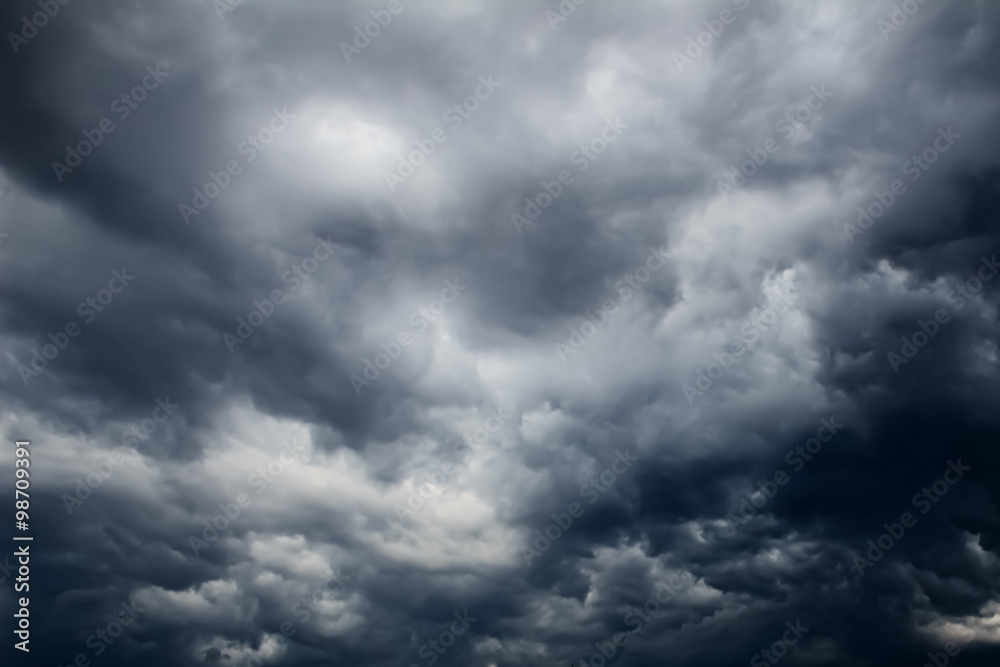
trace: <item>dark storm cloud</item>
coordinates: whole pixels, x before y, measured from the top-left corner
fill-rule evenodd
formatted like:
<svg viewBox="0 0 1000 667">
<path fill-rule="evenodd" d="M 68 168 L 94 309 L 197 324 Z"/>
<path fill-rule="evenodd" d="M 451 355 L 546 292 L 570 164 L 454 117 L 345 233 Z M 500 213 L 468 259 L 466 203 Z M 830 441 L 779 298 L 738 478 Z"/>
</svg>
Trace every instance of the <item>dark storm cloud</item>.
<svg viewBox="0 0 1000 667">
<path fill-rule="evenodd" d="M 31 36 L 4 40 L 0 137 L 4 432 L 8 440 L 32 439 L 32 664 L 70 664 L 79 653 L 94 664 L 517 665 L 586 664 L 920 664 L 955 641 L 965 666 L 994 664 L 1000 532 L 996 509 L 997 219 L 998 10 L 991 3 L 586 2 L 215 2 L 90 4 L 73 0 L 31 32 L 38 3 L 12 2 L 0 9 L 3 30 Z M 136 620 L 109 644 L 96 631 L 111 632 L 124 603 Z M 2 554 L 3 614 L 17 605 Z"/>
</svg>

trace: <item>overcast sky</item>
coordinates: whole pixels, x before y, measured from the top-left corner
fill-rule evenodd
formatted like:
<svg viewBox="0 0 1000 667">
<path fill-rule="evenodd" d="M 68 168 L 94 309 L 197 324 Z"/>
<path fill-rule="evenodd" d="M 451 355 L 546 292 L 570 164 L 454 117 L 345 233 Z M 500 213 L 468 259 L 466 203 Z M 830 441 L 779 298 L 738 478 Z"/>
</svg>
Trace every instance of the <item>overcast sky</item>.
<svg viewBox="0 0 1000 667">
<path fill-rule="evenodd" d="M 918 666 L 938 659 L 967 667 L 995 665 L 1000 654 L 999 285 L 1000 223 L 1000 6 L 990 1 L 591 0 L 248 0 L 10 1 L 0 7 L 0 346 L 0 488 L 5 543 L 14 532 L 14 440 L 31 441 L 31 654 L 14 649 L 14 546 L 0 550 L 4 653 L 14 665 L 542 666 Z"/>
</svg>

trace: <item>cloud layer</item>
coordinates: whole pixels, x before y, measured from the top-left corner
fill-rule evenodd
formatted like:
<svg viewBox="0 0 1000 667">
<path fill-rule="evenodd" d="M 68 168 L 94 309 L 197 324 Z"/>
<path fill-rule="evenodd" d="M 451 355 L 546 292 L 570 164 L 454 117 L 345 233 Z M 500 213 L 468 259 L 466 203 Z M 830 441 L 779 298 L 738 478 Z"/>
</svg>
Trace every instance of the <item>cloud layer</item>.
<svg viewBox="0 0 1000 667">
<path fill-rule="evenodd" d="M 6 442 L 31 440 L 31 655 L 5 645 L 13 664 L 178 665 L 663 665 L 919 665 L 938 652 L 969 667 L 996 663 L 1000 641 L 1000 526 L 997 436 L 1000 155 L 999 8 L 989 2 L 533 2 L 442 0 L 44 3 L 15 1 L 0 9 L 7 40 L 0 72 L 0 260 L 1 428 Z M 9 563 L 1 558 L 0 612 L 10 619 L 18 604 Z M 15 480 L 13 454 L 0 458 L 3 484 Z"/>
</svg>

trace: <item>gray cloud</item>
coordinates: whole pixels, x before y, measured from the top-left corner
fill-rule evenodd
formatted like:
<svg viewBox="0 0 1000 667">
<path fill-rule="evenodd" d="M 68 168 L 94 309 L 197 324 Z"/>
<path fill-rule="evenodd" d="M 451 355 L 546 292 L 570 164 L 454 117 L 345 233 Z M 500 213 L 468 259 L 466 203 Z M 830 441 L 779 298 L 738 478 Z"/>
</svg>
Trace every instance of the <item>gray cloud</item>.
<svg viewBox="0 0 1000 667">
<path fill-rule="evenodd" d="M 998 284 L 991 283 L 1000 246 L 996 70 L 1000 13 L 990 2 L 585 2 L 401 1 L 63 4 L 32 33 L 40 3 L 17 0 L 0 10 L 8 36 L 0 72 L 6 103 L 0 106 L 2 401 L 0 427 L 7 441 L 31 440 L 31 656 L 6 646 L 12 662 L 177 665 L 612 665 L 771 663 L 789 623 L 809 627 L 780 658 L 784 665 L 922 664 L 953 641 L 967 666 L 995 664 L 999 533 L 996 490 Z M 918 519 L 863 575 L 852 563 L 907 510 Z M 923 515 L 913 500 L 957 458 L 973 468 Z M 126 603 L 143 609 L 112 643 L 90 638 L 113 622 Z M 806 465 L 797 466 L 823 419 L 844 425 Z M 2 554 L 0 610 L 9 619 L 19 604 Z M 949 318 L 922 345 L 915 334 L 942 309 Z M 636 460 L 609 483 L 600 477 L 624 451 Z M 14 480 L 13 456 L 2 457 L 0 478 Z M 298 443 L 294 462 L 280 459 L 284 443 Z M 158 400 L 180 406 L 161 422 Z M 113 271 L 135 275 L 119 292 Z M 498 407 L 503 426 L 484 430 Z M 401 523 L 397 507 L 420 505 Z"/>
</svg>

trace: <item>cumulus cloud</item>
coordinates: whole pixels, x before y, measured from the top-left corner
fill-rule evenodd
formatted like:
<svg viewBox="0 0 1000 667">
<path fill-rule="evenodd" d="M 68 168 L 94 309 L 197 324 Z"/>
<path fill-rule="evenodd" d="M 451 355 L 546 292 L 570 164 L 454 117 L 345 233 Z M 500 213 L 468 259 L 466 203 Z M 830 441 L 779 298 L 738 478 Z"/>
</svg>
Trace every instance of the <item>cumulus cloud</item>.
<svg viewBox="0 0 1000 667">
<path fill-rule="evenodd" d="M 13 664 L 71 664 L 80 655 L 98 665 L 536 665 L 921 664 L 940 652 L 968 666 L 994 664 L 998 655 L 997 366 L 1000 183 L 997 62 L 1000 9 L 986 1 L 925 3 L 750 0 L 502 3 L 497 0 L 43 3 L 18 0 L 0 8 L 7 43 L 0 72 L 0 260 L 1 428 L 8 446 L 0 477 L 13 490 L 16 440 L 31 441 L 31 654 L 5 645 Z M 0 610 L 8 620 L 20 606 L 9 549 L 0 556 Z M 16 511 L 7 494 L 2 517 L 12 527 Z"/>
</svg>

